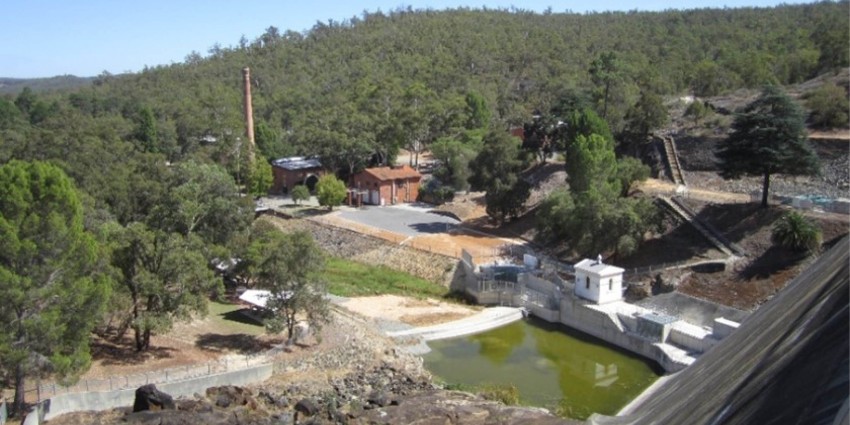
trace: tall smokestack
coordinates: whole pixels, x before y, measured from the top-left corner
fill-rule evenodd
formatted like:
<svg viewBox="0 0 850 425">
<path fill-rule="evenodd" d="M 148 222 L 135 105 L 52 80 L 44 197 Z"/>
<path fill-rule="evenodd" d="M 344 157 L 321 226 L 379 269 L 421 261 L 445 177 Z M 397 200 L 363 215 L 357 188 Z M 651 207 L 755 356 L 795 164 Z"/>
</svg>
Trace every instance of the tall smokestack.
<svg viewBox="0 0 850 425">
<path fill-rule="evenodd" d="M 242 68 L 243 80 L 244 102 L 244 112 L 245 118 L 246 134 L 249 144 L 249 152 L 251 163 L 253 161 L 255 145 L 254 130 L 252 106 L 250 71 L 249 67 Z"/>
</svg>

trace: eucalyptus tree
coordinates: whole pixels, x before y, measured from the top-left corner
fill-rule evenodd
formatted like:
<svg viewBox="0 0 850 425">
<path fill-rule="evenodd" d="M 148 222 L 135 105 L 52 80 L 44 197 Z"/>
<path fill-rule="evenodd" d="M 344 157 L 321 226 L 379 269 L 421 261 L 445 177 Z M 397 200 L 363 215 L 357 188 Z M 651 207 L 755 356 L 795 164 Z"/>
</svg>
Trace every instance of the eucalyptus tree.
<svg viewBox="0 0 850 425">
<path fill-rule="evenodd" d="M 267 329 L 274 333 L 286 330 L 288 338 L 292 338 L 294 329 L 299 317 L 304 316 L 313 328 L 319 328 L 330 319 L 329 302 L 325 296 L 327 285 L 321 277 L 324 267 L 324 255 L 309 233 L 302 231 L 291 233 L 284 233 L 270 225 L 260 222 L 252 230 L 253 240 L 248 250 L 249 272 L 256 287 L 270 291 L 266 301 L 266 306 L 269 316 L 265 322 Z"/>
</svg>

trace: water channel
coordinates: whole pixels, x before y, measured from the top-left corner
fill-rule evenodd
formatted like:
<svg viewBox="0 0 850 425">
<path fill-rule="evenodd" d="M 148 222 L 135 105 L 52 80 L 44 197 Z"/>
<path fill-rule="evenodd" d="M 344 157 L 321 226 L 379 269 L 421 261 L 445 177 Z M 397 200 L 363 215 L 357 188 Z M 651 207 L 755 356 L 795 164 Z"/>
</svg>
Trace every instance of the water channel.
<svg viewBox="0 0 850 425">
<path fill-rule="evenodd" d="M 512 384 L 517 387 L 523 404 L 545 407 L 564 415 L 582 420 L 595 412 L 612 416 L 659 377 L 662 370 L 651 361 L 627 352 L 590 336 L 558 324 L 550 324 L 538 319 L 530 318 L 479 334 L 459 338 L 429 342 L 432 351 L 424 356 L 425 364 L 429 371 L 447 383 L 476 386 L 492 384 Z"/>
</svg>

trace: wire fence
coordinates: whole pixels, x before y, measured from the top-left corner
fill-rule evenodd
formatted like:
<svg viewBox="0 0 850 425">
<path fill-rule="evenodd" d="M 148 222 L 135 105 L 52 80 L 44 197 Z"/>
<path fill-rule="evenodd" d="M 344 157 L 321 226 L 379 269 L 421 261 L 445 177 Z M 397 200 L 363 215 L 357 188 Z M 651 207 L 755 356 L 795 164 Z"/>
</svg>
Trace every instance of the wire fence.
<svg viewBox="0 0 850 425">
<path fill-rule="evenodd" d="M 253 355 L 227 356 L 218 360 L 204 363 L 157 370 L 148 372 L 108 377 L 99 379 L 81 379 L 70 385 L 64 385 L 59 382 L 38 382 L 32 387 L 25 389 L 25 401 L 38 403 L 45 399 L 61 394 L 88 392 L 115 391 L 115 390 L 134 389 L 146 384 L 163 384 L 191 379 L 228 372 L 247 369 L 256 366 L 270 363 L 270 358 L 265 354 L 255 354 Z"/>
</svg>

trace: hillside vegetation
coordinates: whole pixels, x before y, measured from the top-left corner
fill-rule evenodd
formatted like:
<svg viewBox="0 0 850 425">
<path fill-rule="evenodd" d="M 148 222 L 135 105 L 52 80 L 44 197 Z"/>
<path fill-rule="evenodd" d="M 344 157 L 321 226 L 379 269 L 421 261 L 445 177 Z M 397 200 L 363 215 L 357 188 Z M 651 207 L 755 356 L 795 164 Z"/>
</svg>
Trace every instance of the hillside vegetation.
<svg viewBox="0 0 850 425">
<path fill-rule="evenodd" d="M 27 381 L 47 374 L 71 378 L 89 366 L 89 331 L 120 337 L 131 334 L 136 352 L 151 350 L 151 335 L 167 332 L 177 322 L 206 312 L 207 300 L 225 290 L 212 265 L 225 266 L 238 282 L 272 290 L 273 330 L 286 329 L 291 337 L 299 309 L 317 326 L 327 318 L 323 289 L 324 255 L 315 236 L 301 229 L 285 234 L 265 221 L 255 221 L 251 196 L 267 192 L 272 167 L 263 160 L 289 155 L 315 155 L 342 180 L 370 164 L 392 164 L 402 147 L 414 162 L 428 148 L 438 164 L 433 175 L 444 185 L 423 189 L 443 197 L 468 189 L 485 191 L 486 213 L 499 224 L 523 216 L 533 183 L 522 176 L 534 160 L 542 165 L 555 150 L 566 154 L 566 180 L 547 198 L 536 197 L 538 229 L 571 252 L 631 256 L 646 242 L 645 235 L 661 224 L 656 209 L 646 199 L 630 197 L 634 184 L 650 172 L 637 158 L 652 133 L 669 123 L 669 98 L 691 94 L 703 98 L 771 84 L 790 85 L 820 77 L 821 85 L 803 96 L 813 113 L 807 119 L 825 128 L 847 124 L 847 87 L 828 78 L 850 67 L 850 3 L 843 1 L 767 8 L 587 14 L 461 9 L 440 12 L 399 9 L 390 13 L 368 13 L 343 22 L 318 23 L 303 34 L 269 27 L 262 36 L 227 47 L 213 46 L 206 55 L 190 52 L 183 63 L 149 68 L 137 74 L 97 76 L 89 86 L 58 91 L 27 86 L 14 95 L 0 95 L 0 252 L 0 273 L 5 303 L 0 305 L 0 359 L 0 387 L 15 387 L 12 415 L 23 411 Z M 248 150 L 242 116 L 242 68 L 250 67 L 258 154 Z M 447 259 L 423 261 L 412 255 L 397 263 L 432 282 L 452 270 Z M 723 134 L 713 111 L 723 106 L 692 101 L 687 119 Z M 370 243 L 356 254 L 388 257 L 378 244 Z M 505 131 L 518 125 L 526 137 L 523 147 Z M 795 129 L 806 118 L 794 108 Z M 352 244 L 334 243 L 337 251 L 353 248 Z"/>
<path fill-rule="evenodd" d="M 643 120 L 642 110 L 653 114 L 663 96 L 693 94 L 706 97 L 771 83 L 787 85 L 840 71 L 850 65 L 849 2 L 843 1 L 764 8 L 724 9 L 655 12 L 557 13 L 536 14 L 520 10 L 482 10 L 460 9 L 444 11 L 401 9 L 388 13 L 369 13 L 341 22 L 318 23 L 303 34 L 271 27 L 254 40 L 243 39 L 231 47 L 213 46 L 205 56 L 192 51 L 183 63 L 148 68 L 138 74 L 97 76 L 90 87 L 48 93 L 26 88 L 15 96 L 0 96 L 0 164 L 13 159 L 52 161 L 62 168 L 85 194 L 90 228 L 113 219 L 123 225 L 145 219 L 161 201 L 174 170 L 161 165 L 185 162 L 213 163 L 226 170 L 239 185 L 246 186 L 255 168 L 248 164 L 242 115 L 241 68 L 250 66 L 257 144 L 263 157 L 270 159 L 288 155 L 321 155 L 322 163 L 344 178 L 370 164 L 391 163 L 401 148 L 416 152 L 433 146 L 444 164 L 460 159 L 451 170 L 439 170 L 434 174 L 458 189 L 467 189 L 467 163 L 480 151 L 487 128 L 499 131 L 531 122 L 535 111 L 567 113 L 585 106 L 604 118 L 620 147 L 627 137 L 637 139 L 666 118 L 666 111 Z M 826 101 L 846 106 L 846 87 L 835 86 Z"/>
<path fill-rule="evenodd" d="M 349 172 L 365 165 L 373 153 L 379 162 L 390 160 L 401 147 L 420 147 L 443 137 L 456 137 L 465 130 L 492 123 L 502 128 L 526 123 L 535 109 L 545 111 L 565 99 L 588 101 L 602 113 L 602 79 L 610 90 L 606 118 L 615 132 L 622 129 L 627 110 L 637 102 L 641 93 L 714 95 L 743 87 L 756 88 L 766 83 L 793 84 L 848 65 L 848 1 L 776 7 L 653 12 L 559 13 L 538 14 L 522 11 L 460 9 L 440 12 L 401 9 L 388 13 L 369 13 L 341 22 L 320 22 L 304 34 L 272 27 L 252 41 L 244 38 L 231 47 L 213 46 L 206 55 L 190 52 L 183 63 L 149 68 L 135 75 L 99 75 L 91 87 L 39 98 L 23 106 L 9 96 L 0 102 L 1 158 L 34 156 L 24 146 L 42 138 L 51 146 L 59 138 L 71 136 L 78 143 L 90 135 L 110 150 L 148 150 L 176 161 L 198 156 L 226 164 L 237 178 L 238 140 L 242 133 L 240 68 L 251 67 L 258 144 L 268 158 L 292 154 L 321 154 L 328 164 Z M 604 75 L 590 74 L 595 62 L 604 57 L 614 58 Z M 145 116 L 152 116 L 156 141 L 142 141 L 151 136 L 140 128 Z M 475 108 L 486 107 L 488 123 L 474 122 Z M 216 138 L 215 146 L 202 146 L 199 140 L 206 135 Z M 39 155 L 60 158 L 65 156 L 43 151 Z"/>
</svg>

